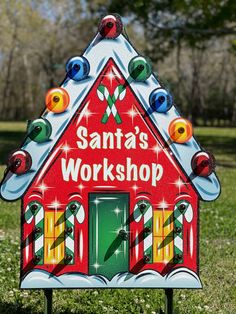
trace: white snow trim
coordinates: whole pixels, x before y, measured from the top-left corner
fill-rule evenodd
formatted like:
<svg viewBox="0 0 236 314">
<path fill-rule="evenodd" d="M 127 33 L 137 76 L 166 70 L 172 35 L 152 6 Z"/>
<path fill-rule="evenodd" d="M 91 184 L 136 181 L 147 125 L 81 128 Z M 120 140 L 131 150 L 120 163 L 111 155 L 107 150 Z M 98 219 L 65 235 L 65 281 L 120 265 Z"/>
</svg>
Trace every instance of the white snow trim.
<svg viewBox="0 0 236 314">
<path fill-rule="evenodd" d="M 33 163 L 31 171 L 23 175 L 18 176 L 9 172 L 1 186 L 0 192 L 2 197 L 7 200 L 15 200 L 21 197 L 33 180 L 45 160 L 66 128 L 72 117 L 78 109 L 100 73 L 107 62 L 111 58 L 117 63 L 123 75 L 128 81 L 131 87 L 146 111 L 150 113 L 149 117 L 159 130 L 166 142 L 169 141 L 168 128 L 171 121 L 180 116 L 174 106 L 166 113 L 159 113 L 150 111 L 149 98 L 152 91 L 161 86 L 153 74 L 144 82 L 138 82 L 131 80 L 128 70 L 128 65 L 131 59 L 138 55 L 126 38 L 122 35 L 113 40 L 101 39 L 99 34 L 94 39 L 83 54 L 87 59 L 90 65 L 90 73 L 88 78 L 82 81 L 77 82 L 70 79 L 66 79 L 62 86 L 70 94 L 70 103 L 67 110 L 60 114 L 45 111 L 43 115 L 52 125 L 52 131 L 51 140 L 47 142 L 38 144 L 32 141 L 26 141 L 21 148 L 27 151 L 31 154 Z M 174 143 L 170 145 L 171 150 L 188 176 L 192 175 L 191 160 L 193 155 L 201 149 L 193 136 L 191 140 L 184 144 L 180 144 Z M 214 172 L 209 177 L 205 178 L 199 176 L 192 178 L 192 182 L 202 199 L 208 201 L 216 199 L 220 192 L 220 185 Z"/>
<path fill-rule="evenodd" d="M 27 274 L 25 278 L 21 282 L 20 288 L 27 289 L 38 288 L 36 289 L 45 288 L 198 288 L 202 288 L 201 282 L 197 274 L 186 268 L 182 267 L 173 270 L 172 272 L 164 276 L 157 272 L 152 270 L 146 270 L 136 275 L 126 272 L 115 275 L 110 281 L 103 276 L 99 275 L 86 275 L 78 273 L 63 274 L 57 277 L 43 270 L 34 270 Z"/>
</svg>

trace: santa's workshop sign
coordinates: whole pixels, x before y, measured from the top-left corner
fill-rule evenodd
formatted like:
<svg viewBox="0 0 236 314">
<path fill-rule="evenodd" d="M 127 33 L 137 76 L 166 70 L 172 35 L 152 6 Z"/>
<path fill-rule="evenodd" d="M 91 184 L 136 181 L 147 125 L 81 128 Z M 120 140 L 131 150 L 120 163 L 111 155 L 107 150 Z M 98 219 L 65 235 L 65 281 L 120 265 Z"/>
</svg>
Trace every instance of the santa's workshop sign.
<svg viewBox="0 0 236 314">
<path fill-rule="evenodd" d="M 217 198 L 220 192 L 220 186 L 214 171 L 214 160 L 211 154 L 203 150 L 193 136 L 191 123 L 180 116 L 169 93 L 160 83 L 153 73 L 150 65 L 144 57 L 138 54 L 124 35 L 122 22 L 118 15 L 109 15 L 101 20 L 98 33 L 82 56 L 71 58 L 66 65 L 67 76 L 60 87 L 49 90 L 46 96 L 46 109 L 40 117 L 28 123 L 26 138 L 20 149 L 13 152 L 8 161 L 8 167 L 1 185 L 1 198 L 10 201 L 22 198 L 21 288 L 122 288 L 148 287 L 163 288 L 201 288 L 201 283 L 198 274 L 198 240 L 199 200 L 211 201 Z"/>
</svg>

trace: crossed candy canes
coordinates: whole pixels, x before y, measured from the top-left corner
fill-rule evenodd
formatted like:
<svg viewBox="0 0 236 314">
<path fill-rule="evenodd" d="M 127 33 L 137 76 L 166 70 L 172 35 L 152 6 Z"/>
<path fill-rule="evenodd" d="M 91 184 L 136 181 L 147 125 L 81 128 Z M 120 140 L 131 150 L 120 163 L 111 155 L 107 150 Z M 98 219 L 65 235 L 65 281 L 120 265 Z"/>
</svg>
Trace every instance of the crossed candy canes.
<svg viewBox="0 0 236 314">
<path fill-rule="evenodd" d="M 105 112 L 102 118 L 101 122 L 105 124 L 107 122 L 111 112 L 115 119 L 118 124 L 122 123 L 121 117 L 120 116 L 115 105 L 116 102 L 119 98 L 119 100 L 123 100 L 126 94 L 126 90 L 124 86 L 122 85 L 118 85 L 114 92 L 115 93 L 111 96 L 106 86 L 102 85 L 99 85 L 97 91 L 98 98 L 102 101 L 105 99 L 106 99 L 107 103 L 108 104 Z"/>
</svg>

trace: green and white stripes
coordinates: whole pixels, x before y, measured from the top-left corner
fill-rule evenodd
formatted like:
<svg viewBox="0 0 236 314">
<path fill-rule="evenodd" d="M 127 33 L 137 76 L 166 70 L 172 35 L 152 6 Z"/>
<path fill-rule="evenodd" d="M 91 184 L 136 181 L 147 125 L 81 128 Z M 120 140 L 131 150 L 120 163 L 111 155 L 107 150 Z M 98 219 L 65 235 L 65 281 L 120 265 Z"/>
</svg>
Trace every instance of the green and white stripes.
<svg viewBox="0 0 236 314">
<path fill-rule="evenodd" d="M 112 112 L 113 117 L 114 115 L 115 120 L 117 123 L 118 124 L 122 123 L 121 117 L 120 116 L 118 112 L 115 104 L 118 99 L 121 100 L 125 97 L 126 93 L 126 90 L 124 86 L 119 84 L 115 90 L 113 95 L 110 95 L 110 94 L 106 86 L 102 85 L 99 85 L 97 90 L 97 94 L 100 100 L 103 101 L 105 98 L 107 102 L 107 107 L 105 112 L 102 118 L 101 122 L 105 124 L 106 123 L 107 123 L 109 117 Z"/>
<path fill-rule="evenodd" d="M 35 222 L 35 226 L 33 234 L 34 240 L 34 260 L 35 264 L 39 265 L 43 265 L 44 261 L 44 208 L 39 202 L 35 201 L 30 203 L 29 203 L 27 207 L 26 206 L 25 216 L 25 220 L 27 224 L 30 224 L 34 218 Z"/>
<path fill-rule="evenodd" d="M 153 209 L 151 205 L 148 201 L 144 200 L 140 200 L 139 202 L 135 204 L 134 213 L 134 221 L 139 222 L 143 216 L 144 222 L 143 235 L 144 243 L 144 247 L 143 251 L 144 261 L 149 264 L 153 262 L 153 213 Z"/>
<path fill-rule="evenodd" d="M 144 213 L 144 252 L 145 262 L 151 264 L 153 261 L 153 248 L 152 250 L 153 244 L 153 231 L 152 233 L 153 227 L 153 209 L 150 203 L 148 202 L 146 202 L 146 209 Z"/>
<path fill-rule="evenodd" d="M 75 246 L 74 239 L 75 235 L 74 232 L 75 222 L 75 218 L 76 216 L 76 220 L 80 223 L 83 223 L 85 216 L 85 212 L 83 207 L 80 203 L 76 201 L 71 201 L 66 208 L 65 219 L 66 217 L 65 242 L 65 260 L 67 264 L 74 264 L 74 260 Z M 82 245 L 81 240 L 80 242 L 78 238 L 78 242 Z M 82 252 L 81 247 L 79 251 L 80 252 Z"/>
<path fill-rule="evenodd" d="M 179 264 L 183 263 L 183 221 L 185 213 L 188 211 L 188 207 L 191 206 L 188 201 L 182 200 L 177 203 L 176 204 L 174 210 L 174 262 L 175 264 Z"/>
</svg>

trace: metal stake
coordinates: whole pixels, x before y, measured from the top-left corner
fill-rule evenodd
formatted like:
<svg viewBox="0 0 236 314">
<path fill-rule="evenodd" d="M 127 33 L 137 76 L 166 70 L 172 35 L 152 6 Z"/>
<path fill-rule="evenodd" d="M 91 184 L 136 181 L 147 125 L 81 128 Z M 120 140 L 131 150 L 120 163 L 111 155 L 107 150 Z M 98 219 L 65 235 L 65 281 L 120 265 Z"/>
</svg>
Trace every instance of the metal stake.
<svg viewBox="0 0 236 314">
<path fill-rule="evenodd" d="M 165 314 L 173 314 L 173 289 L 165 289 Z"/>
<path fill-rule="evenodd" d="M 52 314 L 52 291 L 53 293 L 52 289 L 45 289 L 44 292 L 44 314 Z"/>
</svg>

